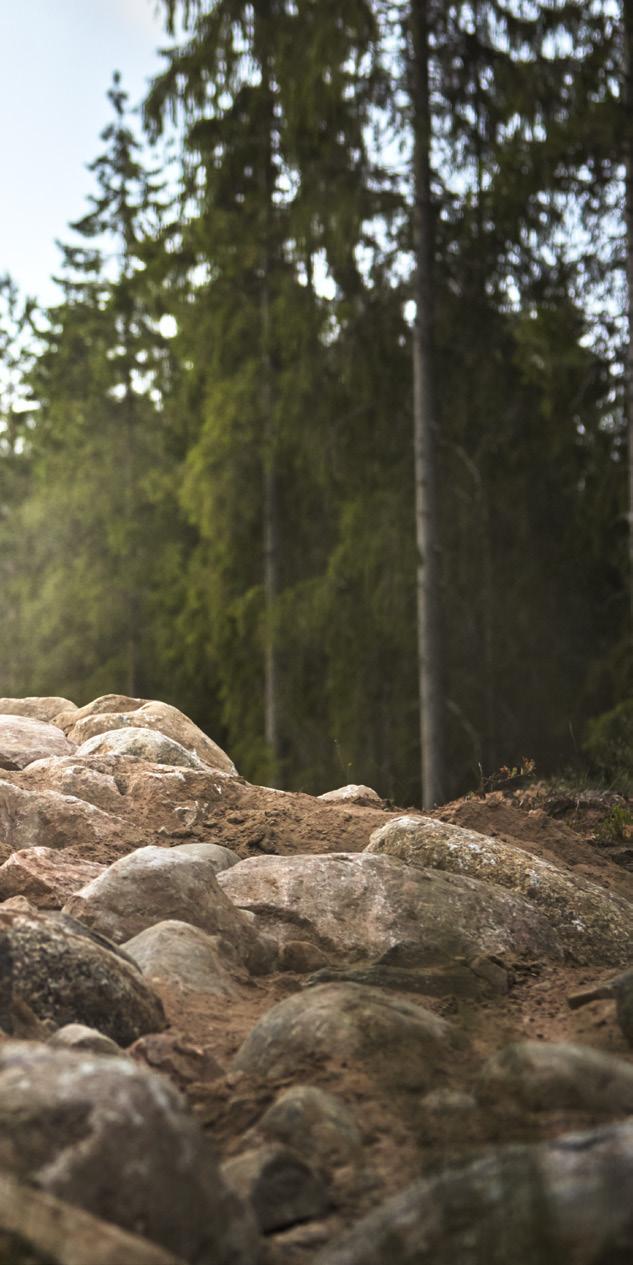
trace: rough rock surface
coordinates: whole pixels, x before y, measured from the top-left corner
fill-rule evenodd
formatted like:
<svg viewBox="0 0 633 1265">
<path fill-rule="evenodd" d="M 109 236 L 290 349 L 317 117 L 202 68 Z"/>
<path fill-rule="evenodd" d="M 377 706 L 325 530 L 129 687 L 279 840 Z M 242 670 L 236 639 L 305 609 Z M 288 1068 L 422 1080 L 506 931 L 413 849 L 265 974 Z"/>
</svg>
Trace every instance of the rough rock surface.
<svg viewBox="0 0 633 1265">
<path fill-rule="evenodd" d="M 362 1136 L 351 1112 L 339 1098 L 321 1088 L 308 1085 L 294 1085 L 282 1092 L 258 1122 L 258 1130 L 266 1137 L 285 1144 L 304 1156 L 324 1172 L 341 1165 L 358 1162 L 362 1147 Z"/>
<path fill-rule="evenodd" d="M 132 756 L 155 763 L 200 770 L 204 768 L 204 764 L 194 752 L 186 749 L 182 744 L 153 729 L 146 727 L 135 727 L 131 728 L 119 728 L 95 735 L 77 747 L 76 754 L 78 758 L 94 755 L 125 755 Z"/>
<path fill-rule="evenodd" d="M 114 864 L 69 901 L 64 910 L 119 945 L 158 923 L 174 919 L 223 937 L 231 946 L 241 961 L 255 972 L 267 970 L 272 963 L 272 947 L 219 888 L 213 860 L 180 852 L 178 848 L 166 849 L 148 846 L 137 850 Z"/>
<path fill-rule="evenodd" d="M 422 871 L 390 857 L 349 853 L 326 856 L 260 857 L 246 860 L 217 877 L 222 889 L 240 908 L 254 912 L 268 932 L 282 943 L 290 939 L 312 939 L 336 960 L 376 959 L 393 964 L 408 965 L 486 954 L 536 955 L 556 960 L 563 956 L 560 943 L 548 920 L 525 899 L 466 876 L 442 874 L 433 870 Z"/>
<path fill-rule="evenodd" d="M 633 1112 L 633 1066 L 622 1059 L 606 1053 L 578 1045 L 533 1041 L 510 1044 L 493 1055 L 483 1067 L 478 1084 L 478 1095 L 485 1100 L 499 1102 L 504 1096 L 517 1106 L 532 1111 L 559 1109 L 575 1109 L 596 1113 Z"/>
<path fill-rule="evenodd" d="M 3 1265 L 114 1265 L 183 1265 L 182 1259 L 139 1237 L 91 1215 L 75 1206 L 38 1191 L 4 1173 L 0 1177 L 0 1260 Z"/>
<path fill-rule="evenodd" d="M 351 984 L 328 984 L 291 997 L 269 1010 L 251 1032 L 237 1054 L 234 1064 L 236 1070 L 275 1080 L 290 1076 L 297 1078 L 309 1067 L 358 1060 L 367 1075 L 382 1082 L 416 1089 L 425 1088 L 431 1083 L 447 1052 L 460 1043 L 458 1032 L 447 1022 L 419 1005 L 385 996 L 382 991 Z"/>
<path fill-rule="evenodd" d="M 367 852 L 396 857 L 412 865 L 467 875 L 514 891 L 540 908 L 552 923 L 570 955 L 581 964 L 625 965 L 633 959 L 633 903 L 579 876 L 570 874 L 505 842 L 431 818 L 402 817 L 388 823 L 373 835 Z"/>
<path fill-rule="evenodd" d="M 0 908 L 0 1028 L 10 1035 L 16 1031 L 22 1007 L 26 1006 L 38 1020 L 48 1020 L 58 1027 L 73 1022 L 81 1022 L 97 1029 L 123 1046 L 145 1033 L 160 1030 L 165 1024 L 161 1003 L 133 963 L 105 941 L 92 935 L 86 928 L 62 917 L 35 912 L 27 913 Z"/>
<path fill-rule="evenodd" d="M 19 770 L 39 759 L 54 756 L 70 755 L 74 749 L 73 745 L 68 741 L 62 730 L 51 724 L 26 716 L 0 714 L 0 768 L 7 770 Z"/>
<path fill-rule="evenodd" d="M 24 895 L 33 906 L 59 910 L 69 898 L 104 871 L 105 867 L 94 862 L 82 861 L 66 858 L 63 851 L 42 847 L 34 847 L 14 852 L 0 867 L 0 902 L 18 895 Z"/>
<path fill-rule="evenodd" d="M 95 851 L 112 841 L 124 839 L 133 847 L 140 834 L 132 823 L 125 823 L 82 799 L 52 791 L 37 791 L 24 789 L 6 780 L 0 779 L 0 839 L 5 840 L 11 851 L 38 846 L 61 849 L 73 846 L 94 857 Z"/>
<path fill-rule="evenodd" d="M 236 996 L 235 976 L 241 974 L 237 955 L 231 951 L 230 946 L 217 937 L 209 935 L 196 926 L 175 919 L 154 924 L 124 944 L 124 951 L 137 963 L 145 978 L 153 982 L 159 992 L 161 981 L 171 987 L 228 999 Z"/>
<path fill-rule="evenodd" d="M 178 709 L 167 704 L 153 700 L 135 700 L 117 696 L 106 696 L 67 716 L 58 717 L 59 724 L 65 729 L 70 740 L 78 746 L 96 735 L 127 727 L 149 728 L 157 731 L 180 744 L 185 748 L 196 753 L 205 764 L 232 774 L 236 772 L 234 764 L 221 748 Z"/>
<path fill-rule="evenodd" d="M 363 785 L 349 784 L 320 795 L 319 799 L 324 802 L 345 803 L 353 803 L 378 807 L 382 806 L 384 800 L 371 788 Z"/>
<path fill-rule="evenodd" d="M 45 722 L 54 722 L 60 711 L 69 714 L 77 711 L 76 705 L 69 700 L 62 697 L 33 696 L 24 698 L 0 698 L 0 715 L 10 715 L 28 717 Z"/>
<path fill-rule="evenodd" d="M 59 1029 L 51 1036 L 49 1044 L 54 1047 L 58 1046 L 74 1050 L 109 1055 L 121 1055 L 122 1051 L 120 1046 L 110 1038 L 95 1029 L 79 1023 L 70 1023 Z"/>
<path fill-rule="evenodd" d="M 132 1061 L 10 1042 L 0 1047 L 0 1164 L 3 1169 L 45 1191 L 133 1232 L 142 1227 L 145 1236 L 196 1265 L 254 1265 L 259 1255 L 255 1229 L 248 1212 L 223 1183 L 213 1153 L 176 1093 L 165 1080 L 136 1066 Z"/>
<path fill-rule="evenodd" d="M 317 1256 L 317 1265 L 382 1265 L 391 1260 L 400 1265 L 504 1265 L 546 1265 L 549 1261 L 577 1265 L 615 1265 L 628 1259 L 633 1247 L 633 1204 L 621 1196 L 633 1186 L 633 1125 L 627 1124 L 593 1133 L 573 1135 L 538 1145 L 500 1148 L 465 1166 L 450 1168 L 436 1177 L 419 1181 L 371 1213 L 341 1241 Z"/>
<path fill-rule="evenodd" d="M 299 1154 L 286 1147 L 270 1145 L 247 1151 L 223 1166 L 223 1175 L 227 1183 L 241 1199 L 252 1207 L 258 1224 L 263 1233 L 286 1228 L 299 1222 L 323 1215 L 328 1209 L 329 1199 L 326 1187 L 322 1179 Z"/>
</svg>

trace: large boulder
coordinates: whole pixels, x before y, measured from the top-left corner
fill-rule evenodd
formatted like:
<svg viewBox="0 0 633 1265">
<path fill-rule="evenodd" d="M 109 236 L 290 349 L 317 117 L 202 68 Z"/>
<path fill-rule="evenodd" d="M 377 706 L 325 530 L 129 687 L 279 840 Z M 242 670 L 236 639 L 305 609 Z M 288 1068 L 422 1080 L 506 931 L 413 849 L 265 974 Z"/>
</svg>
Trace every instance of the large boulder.
<svg viewBox="0 0 633 1265">
<path fill-rule="evenodd" d="M 52 791 L 27 790 L 5 780 L 0 780 L 0 837 L 12 851 L 38 846 L 59 849 L 80 845 L 86 860 L 91 854 L 100 854 L 105 844 L 127 841 L 132 848 L 139 840 L 139 833 L 132 821 L 122 821 L 82 799 Z"/>
<path fill-rule="evenodd" d="M 67 739 L 62 730 L 49 723 L 25 716 L 0 714 L 0 768 L 7 770 L 19 770 L 40 759 L 52 756 L 62 756 L 72 754 L 74 747 Z"/>
<path fill-rule="evenodd" d="M 206 767 L 194 751 L 188 750 L 180 743 L 158 731 L 147 727 L 134 727 L 130 728 L 118 728 L 94 735 L 77 748 L 76 754 L 79 758 L 95 755 L 131 756 L 154 763 L 202 770 Z"/>
<path fill-rule="evenodd" d="M 486 881 L 513 892 L 539 908 L 555 928 L 571 959 L 581 964 L 625 965 L 633 959 L 633 904 L 587 879 L 542 860 L 507 842 L 431 818 L 405 816 L 391 821 L 372 835 L 366 852 L 394 857 L 413 866 L 435 869 Z"/>
<path fill-rule="evenodd" d="M 141 1229 L 147 1237 L 195 1265 L 253 1265 L 259 1257 L 257 1232 L 249 1212 L 224 1185 L 213 1152 L 177 1094 L 165 1079 L 143 1069 L 128 1059 L 84 1054 L 26 1043 L 8 1042 L 0 1046 L 0 1167 L 18 1178 L 131 1232 Z"/>
<path fill-rule="evenodd" d="M 137 700 L 116 696 L 104 696 L 67 717 L 63 715 L 57 718 L 61 726 L 65 728 L 70 740 L 79 746 L 96 735 L 127 727 L 148 728 L 157 731 L 174 740 L 188 750 L 195 752 L 206 765 L 232 774 L 236 773 L 235 766 L 226 753 L 193 722 L 175 707 L 155 700 Z"/>
<path fill-rule="evenodd" d="M 542 1265 L 549 1262 L 570 1265 L 616 1265 L 629 1260 L 633 1249 L 633 1124 L 627 1123 L 534 1145 L 501 1146 L 475 1160 L 418 1181 L 371 1212 L 339 1240 L 317 1255 L 315 1265 L 419 1265 Z"/>
<path fill-rule="evenodd" d="M 381 990 L 350 984 L 327 984 L 290 997 L 270 1009 L 255 1026 L 235 1055 L 233 1069 L 263 1079 L 278 1080 L 291 1077 L 304 1079 L 330 1065 L 338 1066 L 356 1064 L 366 1075 L 387 1089 L 402 1088 L 419 1090 L 429 1087 L 450 1051 L 460 1046 L 463 1039 L 451 1024 L 421 1006 L 385 995 Z"/>
<path fill-rule="evenodd" d="M 22 789 L 49 790 L 58 792 L 66 796 L 78 798 L 96 806 L 108 813 L 119 813 L 125 806 L 124 797 L 113 774 L 95 767 L 95 761 L 83 759 L 79 761 L 71 757 L 54 757 L 34 762 L 23 772 L 20 782 Z"/>
<path fill-rule="evenodd" d="M 145 978 L 151 981 L 160 993 L 161 985 L 184 991 L 230 999 L 236 996 L 235 976 L 240 974 L 240 967 L 222 948 L 222 943 L 217 936 L 209 935 L 196 926 L 175 920 L 167 920 L 154 925 L 141 932 L 123 946 L 126 954 L 134 960 L 142 971 Z"/>
<path fill-rule="evenodd" d="M 633 1112 L 633 1065 L 620 1058 L 602 1051 L 567 1043 L 553 1043 L 542 1041 L 524 1041 L 508 1045 L 488 1059 L 479 1075 L 478 1094 L 481 1099 L 497 1103 L 510 1103 L 517 1108 L 530 1111 L 549 1110 L 579 1110 L 594 1113 Z"/>
<path fill-rule="evenodd" d="M 39 1191 L 3 1172 L 0 1176 L 0 1260 L 3 1265 L 88 1265 L 161 1265 L 183 1265 L 182 1259 L 152 1243 L 94 1216 L 75 1206 Z"/>
<path fill-rule="evenodd" d="M 0 715 L 8 715 L 28 717 L 42 722 L 56 722 L 56 718 L 61 711 L 68 715 L 78 711 L 75 704 L 69 700 L 62 697 L 33 696 L 24 698 L 0 698 Z"/>
<path fill-rule="evenodd" d="M 320 1170 L 326 1172 L 339 1166 L 358 1163 L 362 1152 L 362 1137 L 353 1115 L 341 1099 L 321 1088 L 310 1085 L 294 1085 L 280 1093 L 258 1122 L 258 1131 L 267 1138 L 283 1143 L 309 1160 Z"/>
<path fill-rule="evenodd" d="M 14 852 L 0 867 L 0 902 L 22 894 L 37 908 L 60 909 L 70 897 L 103 872 L 105 867 L 97 863 L 67 858 L 63 851 L 42 847 L 34 847 Z"/>
<path fill-rule="evenodd" d="M 149 846 L 137 850 L 117 861 L 67 903 L 65 911 L 119 945 L 156 924 L 170 919 L 184 922 L 225 939 L 239 959 L 254 972 L 267 971 L 272 964 L 272 945 L 258 934 L 252 924 L 219 887 L 213 860 L 174 849 Z"/>
<path fill-rule="evenodd" d="M 26 1005 L 37 1019 L 50 1021 L 57 1026 L 78 1022 L 94 1027 L 121 1045 L 128 1045 L 144 1033 L 159 1031 L 166 1025 L 161 1003 L 134 963 L 102 939 L 93 935 L 84 927 L 60 916 L 0 908 L 0 1027 L 7 1033 L 13 1033 L 22 1007 Z"/>
<path fill-rule="evenodd" d="M 556 933 L 546 918 L 525 899 L 494 886 L 462 875 L 441 874 L 433 870 L 422 871 L 392 858 L 364 853 L 342 853 L 326 855 L 268 856 L 250 858 L 220 874 L 217 882 L 238 907 L 256 914 L 268 933 L 279 942 L 310 939 L 335 957 L 338 962 L 377 959 L 396 965 L 415 965 L 487 954 L 561 959 L 562 951 Z"/>
<path fill-rule="evenodd" d="M 263 1233 L 279 1231 L 300 1222 L 322 1216 L 328 1211 L 330 1203 L 325 1183 L 304 1158 L 288 1148 L 276 1145 L 268 1145 L 245 1152 L 223 1164 L 222 1173 L 227 1183 L 245 1203 L 252 1207 L 258 1225 Z"/>
</svg>

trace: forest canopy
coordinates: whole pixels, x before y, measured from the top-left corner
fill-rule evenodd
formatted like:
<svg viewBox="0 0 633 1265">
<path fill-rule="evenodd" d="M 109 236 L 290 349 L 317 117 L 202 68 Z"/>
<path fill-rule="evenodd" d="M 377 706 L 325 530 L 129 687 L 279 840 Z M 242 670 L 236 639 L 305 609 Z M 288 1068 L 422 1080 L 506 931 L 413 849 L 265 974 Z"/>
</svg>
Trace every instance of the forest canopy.
<svg viewBox="0 0 633 1265">
<path fill-rule="evenodd" d="M 0 282 L 0 695 L 65 694 L 80 704 L 106 691 L 164 699 L 182 708 L 227 749 L 250 780 L 318 793 L 345 782 L 365 783 L 399 803 L 420 802 L 422 761 L 426 803 L 476 787 L 527 756 L 543 774 L 586 764 L 605 778 L 633 776 L 621 753 L 633 730 L 633 324 L 633 0 L 173 0 L 163 0 L 167 50 L 141 111 L 133 111 L 118 74 L 109 89 L 111 116 L 87 175 L 88 208 L 60 248 L 59 302 L 43 311 L 6 277 Z"/>
</svg>

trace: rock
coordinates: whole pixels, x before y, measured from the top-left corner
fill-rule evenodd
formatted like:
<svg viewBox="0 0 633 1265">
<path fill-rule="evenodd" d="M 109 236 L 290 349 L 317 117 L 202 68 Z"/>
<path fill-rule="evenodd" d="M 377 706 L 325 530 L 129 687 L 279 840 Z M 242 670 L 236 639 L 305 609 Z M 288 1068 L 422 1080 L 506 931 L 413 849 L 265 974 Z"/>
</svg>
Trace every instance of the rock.
<svg viewBox="0 0 633 1265">
<path fill-rule="evenodd" d="M 140 1265 L 184 1265 L 182 1259 L 137 1236 L 127 1232 L 55 1197 L 43 1193 L 3 1173 L 0 1177 L 0 1261 L 5 1265 L 89 1265 Z"/>
<path fill-rule="evenodd" d="M 148 1238 L 196 1265 L 253 1265 L 259 1256 L 256 1230 L 249 1212 L 224 1185 L 211 1149 L 177 1093 L 166 1080 L 128 1060 L 13 1042 L 0 1045 L 0 1168 L 45 1191 L 132 1232 L 140 1227 Z"/>
<path fill-rule="evenodd" d="M 445 1169 L 440 1174 L 418 1181 L 371 1212 L 339 1240 L 314 1257 L 315 1265 L 384 1265 L 387 1261 L 402 1265 L 542 1265 L 548 1262 L 570 1265 L 624 1265 L 633 1249 L 633 1204 L 627 1196 L 633 1185 L 633 1124 L 627 1123 L 533 1145 L 500 1146 L 469 1163 Z"/>
<path fill-rule="evenodd" d="M 289 939 L 279 946 L 277 969 L 282 972 L 302 974 L 327 970 L 328 959 L 326 954 L 316 945 L 309 940 L 301 939 Z"/>
<path fill-rule="evenodd" d="M 62 730 L 51 724 L 26 716 L 0 714 L 0 768 L 7 770 L 19 770 L 39 759 L 51 756 L 62 756 L 71 754 L 74 748 L 66 738 Z"/>
<path fill-rule="evenodd" d="M 0 839 L 4 839 L 12 851 L 38 846 L 60 849 L 79 844 L 86 848 L 98 848 L 106 842 L 129 840 L 131 848 L 139 834 L 131 822 L 125 822 L 80 799 L 53 791 L 26 790 L 5 780 L 0 780 Z"/>
<path fill-rule="evenodd" d="M 363 785 L 349 784 L 337 789 L 321 794 L 318 798 L 323 801 L 327 802 L 359 804 L 365 806 L 382 807 L 384 802 L 380 796 L 371 788 Z"/>
<path fill-rule="evenodd" d="M 497 967 L 500 976 L 496 977 L 491 970 L 490 978 L 480 971 L 481 958 L 463 964 L 455 962 L 448 965 L 408 968 L 403 968 L 375 963 L 365 967 L 326 967 L 318 970 L 305 981 L 305 988 L 329 982 L 348 982 L 401 992 L 410 992 L 433 997 L 479 998 L 505 994 L 508 990 L 508 974 Z M 285 951 L 297 942 L 291 941 L 281 948 L 279 955 L 280 970 L 284 961 Z"/>
<path fill-rule="evenodd" d="M 102 873 L 105 867 L 96 863 L 65 858 L 64 853 L 46 847 L 34 847 L 14 852 L 0 867 L 0 900 L 4 901 L 16 895 L 24 895 L 34 907 L 60 909 L 68 898 Z"/>
<path fill-rule="evenodd" d="M 232 953 L 222 952 L 222 942 L 189 923 L 169 919 L 148 928 L 124 944 L 125 951 L 137 964 L 147 979 L 151 980 L 160 991 L 159 984 L 163 982 L 171 987 L 211 996 L 233 998 L 238 994 L 234 980 L 227 966 L 228 961 L 236 975 L 241 971 Z"/>
<path fill-rule="evenodd" d="M 473 1095 L 463 1091 L 444 1088 L 436 1088 L 424 1096 L 420 1104 L 427 1116 L 435 1116 L 445 1119 L 450 1116 L 457 1117 L 461 1122 L 468 1114 L 477 1111 L 477 1102 Z"/>
<path fill-rule="evenodd" d="M 120 1046 L 108 1037 L 95 1029 L 79 1023 L 72 1023 L 64 1026 L 56 1031 L 51 1037 L 49 1042 L 50 1046 L 58 1046 L 69 1049 L 106 1055 L 121 1055 L 122 1051 Z"/>
<path fill-rule="evenodd" d="M 376 958 L 392 965 L 412 966 L 485 954 L 562 959 L 562 948 L 548 920 L 525 899 L 497 887 L 462 875 L 442 874 L 434 870 L 423 871 L 391 858 L 367 853 L 340 853 L 327 855 L 267 856 L 249 858 L 218 876 L 219 885 L 236 905 L 257 914 L 261 926 L 282 945 L 290 940 L 309 939 L 328 954 L 337 954 L 338 963 Z"/>
<path fill-rule="evenodd" d="M 108 813 L 118 813 L 124 806 L 123 797 L 114 777 L 94 767 L 94 763 L 84 759 L 81 763 L 70 757 L 54 757 L 49 759 L 37 761 L 31 764 L 21 780 L 21 786 L 25 789 L 35 789 L 54 790 L 66 796 L 71 796 L 95 805 Z"/>
<path fill-rule="evenodd" d="M 68 714 L 77 712 L 76 705 L 69 700 L 59 697 L 43 697 L 33 696 L 24 698 L 0 698 L 0 715 L 9 715 L 27 717 L 43 722 L 55 722 L 56 716 L 62 711 Z"/>
<path fill-rule="evenodd" d="M 448 1052 L 460 1045 L 460 1035 L 449 1023 L 416 1004 L 387 996 L 379 990 L 351 984 L 327 984 L 287 998 L 265 1013 L 239 1049 L 233 1064 L 234 1070 L 269 1079 L 296 1078 L 330 1063 L 343 1064 L 355 1063 L 372 1079 L 389 1088 L 427 1089 Z"/>
<path fill-rule="evenodd" d="M 528 1111 L 553 1110 L 578 1110 L 598 1113 L 633 1112 L 633 1066 L 622 1059 L 601 1051 L 578 1045 L 537 1041 L 524 1041 L 509 1045 L 489 1058 L 481 1071 L 478 1087 L 478 1096 L 485 1101 L 509 1100 L 518 1107 Z"/>
<path fill-rule="evenodd" d="M 0 910 L 0 1027 L 10 1034 L 15 1032 L 14 1009 L 16 1002 L 25 1003 L 39 1020 L 50 1020 L 59 1026 L 75 1022 L 86 1023 L 125 1047 L 144 1033 L 160 1030 L 165 1024 L 161 1003 L 135 966 L 111 945 L 90 933 L 87 929 L 61 916 L 10 911 L 3 906 Z"/>
<path fill-rule="evenodd" d="M 158 764 L 196 769 L 204 771 L 205 766 L 196 754 L 172 739 L 153 729 L 144 727 L 118 728 L 104 733 L 100 733 L 82 743 L 77 749 L 76 754 L 79 758 L 94 755 L 127 755 Z"/>
<path fill-rule="evenodd" d="M 362 1138 L 353 1116 L 341 1100 L 322 1089 L 309 1085 L 295 1085 L 282 1092 L 258 1122 L 258 1129 L 264 1136 L 287 1145 L 310 1161 L 320 1170 L 326 1172 L 333 1168 L 358 1162 L 361 1156 Z"/>
<path fill-rule="evenodd" d="M 209 861 L 213 864 L 216 874 L 224 871 L 239 863 L 241 858 L 229 848 L 213 843 L 200 842 L 175 845 L 172 850 L 183 856 L 189 856 L 193 858 L 201 858 Z"/>
<path fill-rule="evenodd" d="M 288 1148 L 279 1146 L 267 1146 L 248 1151 L 222 1165 L 222 1174 L 227 1183 L 243 1201 L 251 1206 L 262 1233 L 268 1233 L 286 1228 L 300 1222 L 322 1216 L 329 1208 L 329 1198 L 323 1181 L 306 1162 L 303 1158 Z"/>
<path fill-rule="evenodd" d="M 131 700 L 118 696 L 105 696 L 75 713 L 71 719 L 71 725 L 66 731 L 70 740 L 79 746 L 96 735 L 128 727 L 140 727 L 155 730 L 174 740 L 188 750 L 195 752 L 206 765 L 233 774 L 237 773 L 234 764 L 222 749 L 177 708 L 158 701 Z M 66 726 L 66 718 L 58 717 L 59 722 Z"/>
<path fill-rule="evenodd" d="M 432 818 L 402 817 L 391 821 L 372 835 L 367 853 L 393 856 L 413 866 L 429 867 L 494 883 L 523 897 L 539 907 L 555 928 L 569 956 L 580 964 L 622 965 L 633 958 L 633 905 L 622 897 L 574 873 L 565 871 L 506 842 Z"/>
<path fill-rule="evenodd" d="M 116 862 L 68 902 L 65 911 L 118 944 L 128 941 L 146 929 L 166 920 L 185 922 L 222 937 L 231 945 L 239 960 L 256 974 L 272 968 L 274 949 L 246 919 L 219 887 L 213 860 L 172 849 L 149 846 L 135 851 Z"/>
<path fill-rule="evenodd" d="M 193 1083 L 209 1083 L 223 1076 L 223 1067 L 205 1045 L 199 1046 L 186 1039 L 176 1031 L 171 1030 L 163 1033 L 149 1034 L 141 1038 L 132 1045 L 126 1053 L 138 1062 L 168 1077 L 179 1089 L 184 1090 Z"/>
</svg>

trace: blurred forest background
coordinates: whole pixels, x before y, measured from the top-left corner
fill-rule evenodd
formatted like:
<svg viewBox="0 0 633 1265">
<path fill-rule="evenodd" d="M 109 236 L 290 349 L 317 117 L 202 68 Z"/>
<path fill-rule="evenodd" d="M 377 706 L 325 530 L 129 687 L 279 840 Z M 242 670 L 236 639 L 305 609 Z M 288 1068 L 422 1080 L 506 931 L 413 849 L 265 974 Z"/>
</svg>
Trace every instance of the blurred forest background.
<svg viewBox="0 0 633 1265">
<path fill-rule="evenodd" d="M 629 293 L 633 293 L 633 0 L 468 0 L 164 0 L 165 63 L 140 112 L 133 112 L 116 75 L 110 93 L 112 114 L 86 178 L 91 205 L 60 250 L 60 303 L 42 311 L 5 278 L 0 291 L 0 694 L 65 694 L 80 704 L 110 690 L 175 702 L 223 744 L 249 779 L 312 792 L 360 781 L 402 804 L 420 799 L 413 371 L 414 316 L 425 249 L 424 301 L 433 388 L 434 504 L 431 520 L 437 641 L 433 669 L 443 736 L 442 793 L 458 794 L 527 754 L 544 774 L 587 763 L 611 779 L 633 730 L 630 513 Z M 426 240 L 420 240 L 420 192 L 427 177 Z"/>
</svg>

